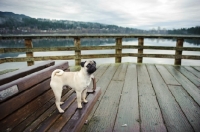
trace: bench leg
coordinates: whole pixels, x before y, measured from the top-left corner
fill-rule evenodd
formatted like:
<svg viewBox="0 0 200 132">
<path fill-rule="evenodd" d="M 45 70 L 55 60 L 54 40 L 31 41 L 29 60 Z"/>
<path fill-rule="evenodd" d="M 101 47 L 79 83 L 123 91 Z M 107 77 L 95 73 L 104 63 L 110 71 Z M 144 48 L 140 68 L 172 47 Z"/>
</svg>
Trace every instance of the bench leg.
<svg viewBox="0 0 200 132">
<path fill-rule="evenodd" d="M 93 86 L 92 90 L 90 89 L 89 88 L 88 93 L 92 93 L 95 92 L 96 88 L 96 79 L 94 78 L 92 78 L 92 82 Z"/>
<path fill-rule="evenodd" d="M 93 91 L 97 90 L 96 89 L 96 79 L 94 78 L 92 78 L 93 84 Z"/>
</svg>

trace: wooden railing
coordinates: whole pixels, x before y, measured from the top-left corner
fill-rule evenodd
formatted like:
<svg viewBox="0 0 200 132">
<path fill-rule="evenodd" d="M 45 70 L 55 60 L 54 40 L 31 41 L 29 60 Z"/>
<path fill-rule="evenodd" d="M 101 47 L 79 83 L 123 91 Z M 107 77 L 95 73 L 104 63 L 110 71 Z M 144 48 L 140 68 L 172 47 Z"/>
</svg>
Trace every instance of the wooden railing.
<svg viewBox="0 0 200 132">
<path fill-rule="evenodd" d="M 0 40 L 9 39 L 24 39 L 25 41 L 25 48 L 2 48 L 0 49 L 0 53 L 3 53 L 26 52 L 26 57 L 10 58 L 4 58 L 0 59 L 0 65 L 1 63 L 10 62 L 20 62 L 27 61 L 27 65 L 29 66 L 34 64 L 34 61 L 53 60 L 70 60 L 74 59 L 75 61 L 75 65 L 79 65 L 81 61 L 81 59 L 96 58 L 106 58 L 115 57 L 115 62 L 117 63 L 121 63 L 121 58 L 124 57 L 137 57 L 137 61 L 138 63 L 142 63 L 143 61 L 143 57 L 160 58 L 172 58 L 175 60 L 174 63 L 176 65 L 181 65 L 181 59 L 187 59 L 200 60 L 200 56 L 194 55 L 182 55 L 182 51 L 200 51 L 200 48 L 195 47 L 183 47 L 184 38 L 185 39 L 200 39 L 200 36 L 188 35 L 146 35 L 124 34 L 81 34 L 77 35 L 61 34 L 39 34 L 35 35 L 0 35 Z M 72 47 L 51 47 L 37 48 L 33 47 L 32 40 L 35 39 L 42 39 L 44 38 L 57 38 L 63 38 L 61 39 L 73 38 L 74 40 L 74 46 Z M 116 45 L 114 46 L 81 46 L 81 39 L 84 38 L 115 38 L 116 40 Z M 160 46 L 144 46 L 144 38 L 152 38 L 161 39 L 159 38 L 168 39 L 176 39 L 176 47 Z M 75 51 L 75 55 L 59 56 L 45 56 L 35 57 L 33 56 L 33 52 L 46 52 L 49 51 Z M 81 50 L 106 50 L 109 49 L 115 49 L 116 53 L 114 54 L 99 54 L 85 55 L 81 55 Z M 143 49 L 166 50 L 175 50 L 175 54 L 174 55 L 170 54 L 145 54 L 143 53 Z M 125 38 L 138 38 L 138 45 L 122 45 L 122 39 Z M 122 49 L 138 49 L 138 53 L 122 53 Z"/>
</svg>

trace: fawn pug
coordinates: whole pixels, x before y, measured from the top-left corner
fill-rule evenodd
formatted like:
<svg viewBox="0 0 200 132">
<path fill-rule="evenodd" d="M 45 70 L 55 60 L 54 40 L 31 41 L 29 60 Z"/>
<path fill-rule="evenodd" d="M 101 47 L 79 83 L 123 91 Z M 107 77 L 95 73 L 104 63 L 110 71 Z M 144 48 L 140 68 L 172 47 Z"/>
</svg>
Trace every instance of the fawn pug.
<svg viewBox="0 0 200 132">
<path fill-rule="evenodd" d="M 81 100 L 83 100 L 84 103 L 87 103 L 86 97 L 87 91 L 87 89 L 90 84 L 92 78 L 94 78 L 93 74 L 96 70 L 96 62 L 94 61 L 84 61 L 86 62 L 81 62 L 81 70 L 77 72 L 64 72 L 63 70 L 59 69 L 57 69 L 52 72 L 50 85 L 54 93 L 55 97 L 55 103 L 57 108 L 60 113 L 62 113 L 65 111 L 59 106 L 65 102 L 61 102 L 61 96 L 64 84 L 72 88 L 76 91 L 77 97 L 78 108 L 82 108 Z"/>
</svg>

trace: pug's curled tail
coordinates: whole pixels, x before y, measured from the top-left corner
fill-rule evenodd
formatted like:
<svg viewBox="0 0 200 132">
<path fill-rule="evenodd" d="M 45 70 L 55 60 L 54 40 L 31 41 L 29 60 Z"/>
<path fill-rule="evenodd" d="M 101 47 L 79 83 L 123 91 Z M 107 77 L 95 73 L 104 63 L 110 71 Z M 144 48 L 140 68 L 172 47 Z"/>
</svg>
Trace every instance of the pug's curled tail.
<svg viewBox="0 0 200 132">
<path fill-rule="evenodd" d="M 56 70 L 55 69 L 51 75 L 51 79 L 52 78 L 56 75 L 60 76 L 65 72 L 63 70 L 57 69 Z"/>
</svg>

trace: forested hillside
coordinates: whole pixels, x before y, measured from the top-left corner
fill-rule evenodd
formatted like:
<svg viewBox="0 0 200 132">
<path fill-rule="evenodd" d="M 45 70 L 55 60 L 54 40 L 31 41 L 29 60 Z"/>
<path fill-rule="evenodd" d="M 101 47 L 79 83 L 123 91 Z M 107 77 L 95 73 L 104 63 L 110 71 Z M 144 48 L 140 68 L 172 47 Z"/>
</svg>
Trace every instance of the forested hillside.
<svg viewBox="0 0 200 132">
<path fill-rule="evenodd" d="M 185 28 L 170 30 L 168 30 L 168 33 L 171 34 L 191 34 L 200 35 L 200 26 L 195 26 L 197 27 Z"/>
<path fill-rule="evenodd" d="M 108 25 L 97 23 L 85 22 L 81 22 L 65 20 L 54 20 L 39 18 L 38 19 L 29 17 L 24 15 L 20 15 L 9 12 L 0 12 L 0 33 L 28 33 L 26 32 L 33 33 L 39 33 L 41 32 L 46 33 L 50 32 L 71 33 L 140 33 L 144 31 L 142 30 L 131 28 L 127 28 L 121 27 L 114 25 Z"/>
<path fill-rule="evenodd" d="M 200 26 L 193 27 L 189 28 L 175 29 L 173 30 L 161 29 L 158 26 L 158 30 L 152 29 L 154 30 L 142 30 L 134 28 L 115 26 L 117 25 L 108 25 L 99 23 L 85 22 L 74 21 L 66 20 L 55 20 L 39 18 L 32 18 L 28 16 L 21 14 L 15 14 L 11 12 L 1 12 L 0 10 L 0 34 L 16 34 L 37 33 L 71 33 L 69 34 L 77 33 L 103 33 L 128 34 L 179 34 L 191 34 L 200 35 Z"/>
</svg>

